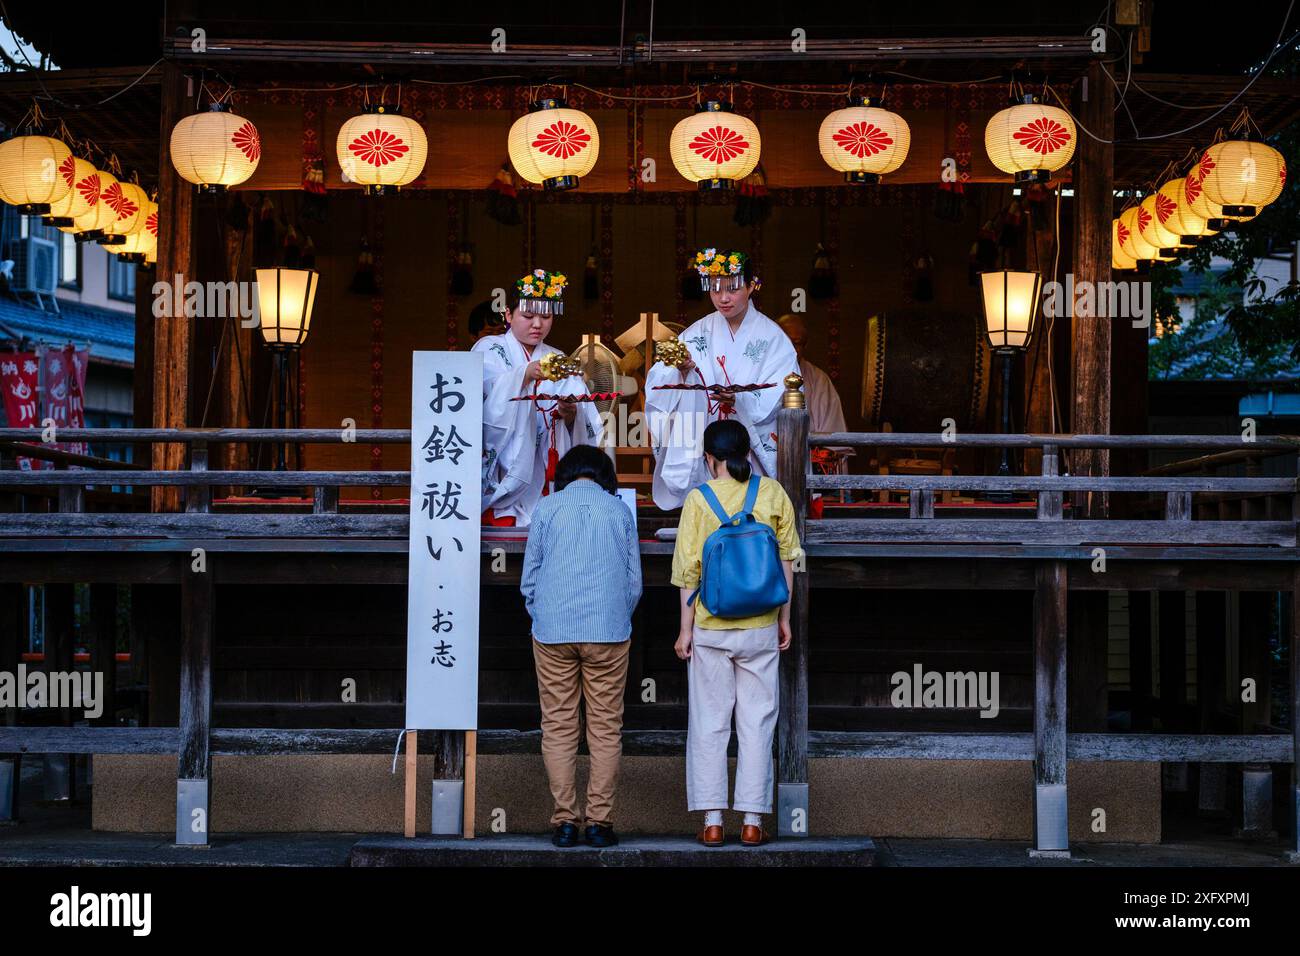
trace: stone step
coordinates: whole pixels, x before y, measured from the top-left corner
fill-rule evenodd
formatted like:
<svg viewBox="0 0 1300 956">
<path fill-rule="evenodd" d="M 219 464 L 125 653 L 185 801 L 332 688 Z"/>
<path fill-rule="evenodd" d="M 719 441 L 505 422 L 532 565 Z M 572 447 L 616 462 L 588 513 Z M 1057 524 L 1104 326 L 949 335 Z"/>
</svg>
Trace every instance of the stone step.
<svg viewBox="0 0 1300 956">
<path fill-rule="evenodd" d="M 703 866 L 822 867 L 872 866 L 876 864 L 876 844 L 866 837 L 822 837 L 775 839 L 761 847 L 742 847 L 738 834 L 729 835 L 726 845 L 715 848 L 704 847 L 690 837 L 633 835 L 621 838 L 618 847 L 594 848 L 583 845 L 571 848 L 554 848 L 548 834 L 487 836 L 468 840 L 451 837 L 368 837 L 354 844 L 349 855 L 350 866 L 486 866 L 631 867 L 640 866 L 685 867 Z"/>
</svg>

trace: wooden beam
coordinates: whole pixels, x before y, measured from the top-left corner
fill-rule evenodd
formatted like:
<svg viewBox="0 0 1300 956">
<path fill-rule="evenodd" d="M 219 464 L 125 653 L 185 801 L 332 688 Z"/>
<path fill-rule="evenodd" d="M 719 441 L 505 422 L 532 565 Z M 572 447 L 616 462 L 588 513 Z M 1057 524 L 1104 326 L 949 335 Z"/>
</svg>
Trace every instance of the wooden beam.
<svg viewBox="0 0 1300 956">
<path fill-rule="evenodd" d="M 791 615 L 792 645 L 781 657 L 780 668 L 781 695 L 777 734 L 778 764 L 778 784 L 808 784 L 808 681 L 809 647 L 808 621 L 809 583 L 807 571 L 794 573 Z M 807 441 L 809 418 L 806 408 L 780 408 L 777 415 L 778 478 L 794 506 L 796 531 L 801 544 L 807 542 L 807 476 L 810 465 Z"/>
<path fill-rule="evenodd" d="M 169 153 L 171 131 L 180 119 L 192 112 L 186 78 L 176 64 L 169 62 L 162 65 L 158 204 L 161 209 L 156 270 L 157 281 L 166 283 L 173 293 L 165 296 L 164 315 L 154 320 L 152 364 L 136 361 L 137 374 L 147 374 L 152 367 L 153 385 L 152 425 L 157 428 L 180 428 L 189 424 L 189 386 L 191 326 L 184 309 L 184 283 L 192 280 L 192 216 L 193 186 L 179 176 L 171 162 Z M 184 467 L 184 449 L 176 444 L 155 444 L 152 449 L 152 464 L 155 469 L 177 470 Z M 180 489 L 168 487 L 151 490 L 152 511 L 162 512 L 180 511 Z M 180 276 L 181 288 L 173 288 Z"/>
<path fill-rule="evenodd" d="M 1108 141 L 1114 139 L 1113 86 L 1100 61 L 1093 61 L 1080 88 L 1081 101 L 1077 106 L 1080 123 L 1094 134 L 1080 136 L 1074 159 L 1074 243 L 1073 272 L 1075 285 L 1086 281 L 1101 289 L 1100 283 L 1111 281 L 1111 223 L 1113 212 L 1113 148 Z M 1072 321 L 1072 431 L 1107 435 L 1111 430 L 1111 325 L 1113 317 L 1075 316 Z M 1084 475 L 1109 475 L 1109 455 L 1102 449 L 1072 455 L 1072 473 Z M 1090 517 L 1102 517 L 1108 512 L 1105 494 L 1082 495 L 1083 510 Z"/>
<path fill-rule="evenodd" d="M 1066 677 L 1067 630 L 1067 577 L 1064 562 L 1048 561 L 1039 565 L 1034 602 L 1034 721 L 1035 849 L 1040 852 L 1068 852 L 1068 829 L 1066 775 L 1067 690 Z"/>
</svg>

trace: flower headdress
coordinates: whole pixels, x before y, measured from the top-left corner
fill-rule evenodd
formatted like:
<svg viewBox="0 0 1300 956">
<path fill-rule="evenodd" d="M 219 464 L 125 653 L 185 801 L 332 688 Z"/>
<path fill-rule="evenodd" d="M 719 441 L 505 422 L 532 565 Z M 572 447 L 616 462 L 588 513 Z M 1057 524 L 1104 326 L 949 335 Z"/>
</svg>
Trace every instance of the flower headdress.
<svg viewBox="0 0 1300 956">
<path fill-rule="evenodd" d="M 529 311 L 541 314 L 563 315 L 563 295 L 567 282 L 567 276 L 559 272 L 551 272 L 541 269 L 536 269 L 517 280 L 516 287 L 521 302 L 526 302 Z"/>
<path fill-rule="evenodd" d="M 757 278 L 752 276 L 747 253 L 733 250 L 720 250 L 713 248 L 706 248 L 697 252 L 695 258 L 695 266 L 701 280 L 702 287 L 705 291 L 736 290 L 743 286 L 748 279 L 753 279 L 757 285 Z"/>
</svg>

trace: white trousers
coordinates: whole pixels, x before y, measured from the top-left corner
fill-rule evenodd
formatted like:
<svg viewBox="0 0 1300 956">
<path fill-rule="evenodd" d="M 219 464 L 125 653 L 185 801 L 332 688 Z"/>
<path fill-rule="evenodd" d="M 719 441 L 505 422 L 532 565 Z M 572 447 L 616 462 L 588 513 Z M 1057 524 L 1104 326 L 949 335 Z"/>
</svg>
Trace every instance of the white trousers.
<svg viewBox="0 0 1300 956">
<path fill-rule="evenodd" d="M 779 708 L 779 674 L 778 625 L 757 628 L 712 630 L 695 627 L 693 634 L 693 651 L 688 663 L 688 729 L 686 759 L 688 811 L 726 809 L 728 786 L 728 748 L 734 711 L 738 753 L 733 810 L 769 814 L 772 810 L 774 783 L 773 741 Z"/>
</svg>

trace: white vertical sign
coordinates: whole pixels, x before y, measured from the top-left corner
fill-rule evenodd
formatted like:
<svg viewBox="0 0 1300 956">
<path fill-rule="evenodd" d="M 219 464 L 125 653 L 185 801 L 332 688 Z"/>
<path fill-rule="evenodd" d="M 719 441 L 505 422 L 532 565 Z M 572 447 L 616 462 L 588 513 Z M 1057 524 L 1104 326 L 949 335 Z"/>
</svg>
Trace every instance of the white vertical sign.
<svg viewBox="0 0 1300 956">
<path fill-rule="evenodd" d="M 483 360 L 480 354 L 469 352 L 414 351 L 413 374 L 406 707 L 406 729 L 477 729 L 479 658 L 479 582 L 480 572 Z"/>
</svg>

